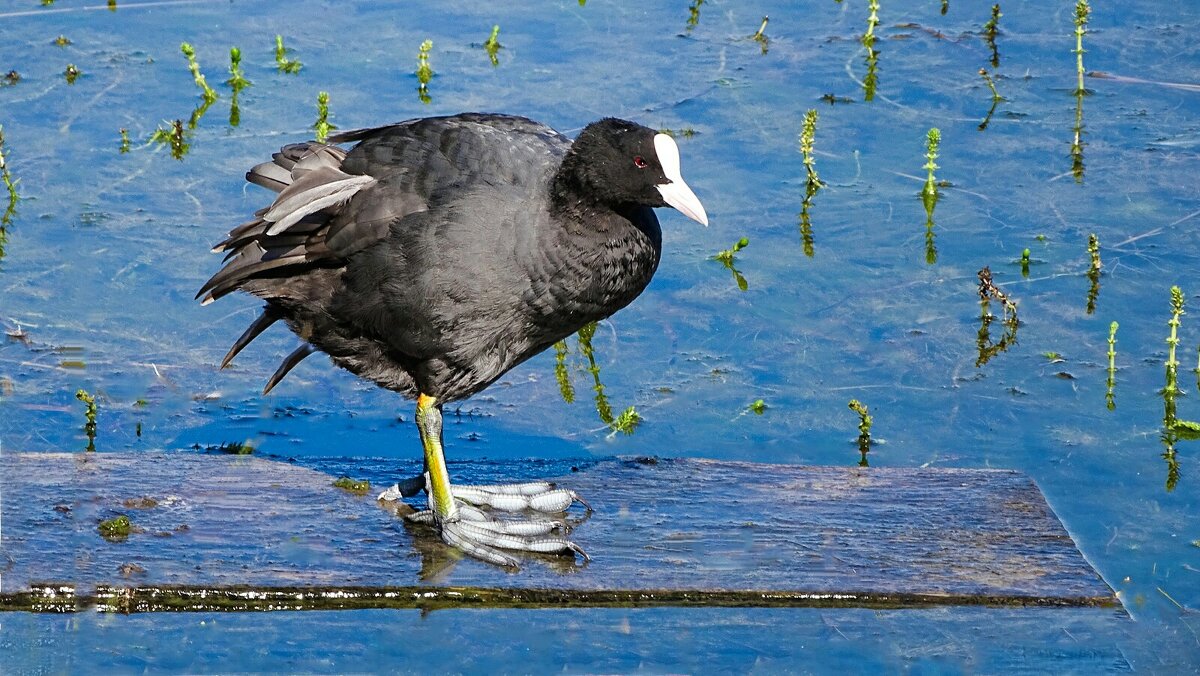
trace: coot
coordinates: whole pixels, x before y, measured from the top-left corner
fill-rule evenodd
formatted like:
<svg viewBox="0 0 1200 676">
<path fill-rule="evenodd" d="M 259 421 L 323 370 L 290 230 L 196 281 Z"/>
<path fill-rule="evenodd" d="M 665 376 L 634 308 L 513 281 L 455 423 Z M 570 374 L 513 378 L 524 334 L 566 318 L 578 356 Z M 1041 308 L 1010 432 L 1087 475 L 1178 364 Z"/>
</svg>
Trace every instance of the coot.
<svg viewBox="0 0 1200 676">
<path fill-rule="evenodd" d="M 706 211 L 681 177 L 678 149 L 671 137 L 626 120 L 607 118 L 586 126 L 574 142 L 547 126 L 521 117 L 495 114 L 462 114 L 418 119 L 332 136 L 329 144 L 310 142 L 289 145 L 247 173 L 247 181 L 278 192 L 272 204 L 232 231 L 213 251 L 227 253 L 225 264 L 196 294 L 206 304 L 240 288 L 267 301 L 263 312 L 235 342 L 222 362 L 223 368 L 253 339 L 281 318 L 303 342 L 268 380 L 264 394 L 310 353 L 323 350 L 338 366 L 417 401 L 416 420 L 424 449 L 425 475 L 380 497 L 428 493 L 429 510 L 415 516 L 433 524 L 445 542 L 483 560 L 511 567 L 518 563 L 502 549 L 586 554 L 574 542 L 551 532 L 554 520 L 500 520 L 480 508 L 562 512 L 579 496 L 543 482 L 498 486 L 451 486 L 442 451 L 442 405 L 478 393 L 515 366 L 595 320 L 606 318 L 631 302 L 647 286 L 659 262 L 662 236 L 653 207 L 671 206 L 707 226 Z M 355 142 L 349 151 L 332 144 Z"/>
</svg>

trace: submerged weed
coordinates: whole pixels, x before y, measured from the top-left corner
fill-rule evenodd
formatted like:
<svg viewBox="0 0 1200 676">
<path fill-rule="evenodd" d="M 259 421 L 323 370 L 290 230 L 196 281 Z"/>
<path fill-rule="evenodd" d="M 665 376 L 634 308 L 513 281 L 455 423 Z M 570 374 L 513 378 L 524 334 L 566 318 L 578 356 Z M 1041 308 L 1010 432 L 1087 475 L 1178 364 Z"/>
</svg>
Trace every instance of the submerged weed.
<svg viewBox="0 0 1200 676">
<path fill-rule="evenodd" d="M 991 92 L 992 96 L 990 108 L 978 127 L 980 131 L 986 130 L 995 111 L 999 103 L 1005 99 L 999 94 L 996 88 L 992 77 L 985 68 L 980 68 L 979 73 L 987 85 Z"/>
<path fill-rule="evenodd" d="M 328 122 L 329 110 L 328 111 L 329 94 L 323 91 L 318 93 L 317 101 L 318 113 L 318 117 L 313 126 L 316 132 L 316 141 L 320 143 L 325 143 L 329 132 L 338 128 Z"/>
<path fill-rule="evenodd" d="M 484 42 L 483 47 L 488 55 L 491 63 L 494 67 L 499 65 L 498 52 L 503 47 L 497 40 L 500 29 L 498 24 L 493 26 L 491 33 L 488 39 Z"/>
<path fill-rule="evenodd" d="M 83 428 L 88 440 L 88 444 L 85 450 L 89 452 L 95 452 L 95 442 L 97 427 L 97 408 L 94 396 L 80 388 L 76 393 L 76 398 L 85 403 L 85 424 Z"/>
<path fill-rule="evenodd" d="M 870 431 L 873 423 L 873 419 L 869 413 L 868 407 L 860 402 L 856 399 L 851 399 L 848 404 L 848 408 L 859 415 L 859 434 L 857 441 L 861 456 L 859 466 L 865 467 L 869 466 L 867 456 L 870 450 L 871 442 Z"/>
<path fill-rule="evenodd" d="M 742 274 L 734 267 L 735 254 L 750 244 L 748 238 L 743 237 L 730 248 L 719 252 L 712 257 L 712 259 L 721 262 L 732 274 L 738 287 L 742 292 L 748 290 L 748 283 Z"/>
<path fill-rule="evenodd" d="M 981 325 L 977 335 L 978 356 L 976 362 L 977 368 L 983 366 L 995 356 L 1005 351 L 1016 342 L 1019 321 L 1017 317 L 1017 304 L 994 284 L 989 266 L 978 271 L 981 314 L 980 321 Z M 990 312 L 990 300 L 996 300 L 1002 304 L 1004 316 L 1002 322 L 1006 330 L 998 342 L 992 343 L 990 336 L 990 324 L 996 319 Z"/>
<path fill-rule="evenodd" d="M 120 140 L 119 153 L 124 154 L 130 152 L 130 140 L 127 128 L 120 128 Z"/>
<path fill-rule="evenodd" d="M 98 531 L 101 536 L 107 540 L 114 541 L 124 541 L 133 531 L 133 525 L 130 519 L 123 514 L 113 518 L 101 521 L 98 525 Z"/>
<path fill-rule="evenodd" d="M 239 47 L 231 47 L 230 54 L 230 70 L 231 76 L 226 82 L 232 89 L 235 95 L 242 89 L 251 85 L 252 83 L 244 77 L 241 66 L 241 53 Z"/>
<path fill-rule="evenodd" d="M 180 47 L 181 51 L 187 59 L 189 71 L 191 72 L 195 83 L 201 90 L 205 101 L 210 103 L 218 98 L 218 94 L 210 87 L 200 69 L 193 46 L 186 42 L 182 42 Z"/>
<path fill-rule="evenodd" d="M 768 407 L 765 403 L 763 399 L 757 399 L 748 406 L 748 410 L 757 415 L 763 415 Z"/>
<path fill-rule="evenodd" d="M 1106 408 L 1111 411 L 1115 409 L 1115 401 L 1114 394 L 1116 367 L 1115 361 L 1116 353 L 1115 349 L 1116 339 L 1116 334 L 1119 327 L 1118 322 L 1114 321 L 1110 324 L 1108 340 L 1108 362 L 1106 388 Z"/>
<path fill-rule="evenodd" d="M 302 63 L 298 60 L 288 58 L 288 54 L 293 51 L 289 48 L 285 48 L 282 35 L 275 35 L 275 59 L 279 73 L 296 74 L 301 70 Z"/>
<path fill-rule="evenodd" d="M 769 47 L 769 37 L 764 33 L 769 21 L 769 17 L 764 15 L 760 26 L 756 33 L 749 37 L 759 44 L 763 55 L 767 54 Z"/>
<path fill-rule="evenodd" d="M 686 31 L 691 32 L 698 24 L 700 16 L 700 9 L 704 2 L 704 0 L 692 0 L 692 1 L 688 8 L 689 14 L 686 24 Z"/>
<path fill-rule="evenodd" d="M 15 206 L 20 198 L 16 188 L 19 179 L 14 180 L 8 167 L 6 157 L 7 151 L 5 147 L 5 139 L 2 125 L 0 125 L 0 181 L 4 185 L 7 195 L 7 209 L 10 211 L 15 210 Z"/>
<path fill-rule="evenodd" d="M 429 55 L 433 44 L 431 40 L 425 39 L 420 46 L 417 58 L 417 68 L 415 73 L 419 83 L 419 99 L 426 104 L 430 103 L 431 97 L 429 96 L 427 87 L 434 73 L 429 64 Z"/>
<path fill-rule="evenodd" d="M 1180 393 L 1177 380 L 1177 368 L 1176 349 L 1179 342 L 1178 329 L 1181 323 L 1180 318 L 1184 313 L 1184 296 L 1180 287 L 1174 286 L 1170 288 L 1172 317 L 1168 322 L 1170 331 L 1166 341 L 1168 345 L 1168 356 L 1165 366 L 1166 385 L 1161 392 L 1164 400 L 1164 425 L 1161 439 L 1165 449 L 1162 455 L 1168 466 L 1166 489 L 1169 493 L 1174 490 L 1180 477 L 1180 464 L 1175 446 L 1178 441 L 1200 439 L 1200 423 L 1178 419 L 1176 412 L 1176 398 Z"/>
<path fill-rule="evenodd" d="M 994 68 L 998 68 L 1000 60 L 996 43 L 996 39 L 998 32 L 998 22 L 1002 15 L 999 4 L 994 4 L 991 11 L 991 18 L 983 25 L 983 32 L 986 41 L 991 51 L 991 63 Z"/>
<path fill-rule="evenodd" d="M 1029 248 L 1025 248 L 1022 253 L 1022 256 L 1020 260 L 1022 278 L 1028 278 L 1030 270 L 1031 257 L 1031 252 Z"/>
<path fill-rule="evenodd" d="M 805 196 L 802 201 L 802 208 L 799 216 L 801 237 L 804 254 L 808 257 L 813 257 L 815 252 L 811 220 L 809 212 L 811 205 L 812 199 L 824 184 L 819 178 L 815 166 L 815 159 L 813 154 L 815 133 L 818 116 L 816 109 L 811 109 L 806 112 L 799 140 L 800 148 L 806 172 L 806 185 Z"/>
<path fill-rule="evenodd" d="M 1086 313 L 1090 315 L 1094 313 L 1096 301 L 1100 290 L 1100 286 L 1099 281 L 1102 268 L 1098 238 L 1096 234 L 1093 233 L 1089 235 L 1088 250 L 1090 257 L 1090 264 L 1088 269 L 1087 276 L 1090 282 L 1090 286 L 1087 298 Z"/>
<path fill-rule="evenodd" d="M 554 344 L 555 354 L 555 374 L 563 400 L 569 404 L 574 402 L 575 394 L 568 369 L 565 362 L 569 347 L 565 340 L 560 340 Z"/>
<path fill-rule="evenodd" d="M 342 476 L 331 483 L 334 487 L 356 494 L 363 495 L 370 491 L 370 482 L 367 480 L 356 480 L 346 476 Z"/>
<path fill-rule="evenodd" d="M 600 369 L 595 359 L 592 342 L 598 323 L 593 321 L 581 328 L 577 334 L 580 351 L 588 362 L 587 370 L 593 375 L 596 409 L 601 420 L 614 432 L 620 432 L 626 434 L 632 434 L 642 419 L 633 406 L 629 406 L 619 415 L 614 417 L 600 377 Z"/>
<path fill-rule="evenodd" d="M 1087 0 L 1077 0 L 1074 15 L 1076 46 L 1074 52 L 1077 57 L 1077 87 L 1074 94 L 1081 96 L 1089 93 L 1084 86 L 1084 73 L 1083 55 L 1085 51 L 1083 47 L 1083 36 L 1088 32 L 1086 28 L 1091 10 Z"/>
<path fill-rule="evenodd" d="M 151 135 L 150 142 L 168 146 L 172 157 L 181 161 L 190 149 L 190 144 L 186 139 L 186 134 L 182 120 L 176 120 L 168 124 L 168 127 L 164 128 L 160 125 Z"/>
<path fill-rule="evenodd" d="M 934 228 L 934 210 L 939 197 L 938 186 L 934 171 L 939 168 L 935 161 L 937 159 L 941 140 L 939 128 L 931 128 L 927 133 L 927 150 L 926 155 L 927 161 L 924 167 L 927 171 L 927 179 L 921 193 L 923 204 L 927 215 L 925 239 L 926 243 L 926 264 L 936 264 L 937 256 Z"/>
</svg>

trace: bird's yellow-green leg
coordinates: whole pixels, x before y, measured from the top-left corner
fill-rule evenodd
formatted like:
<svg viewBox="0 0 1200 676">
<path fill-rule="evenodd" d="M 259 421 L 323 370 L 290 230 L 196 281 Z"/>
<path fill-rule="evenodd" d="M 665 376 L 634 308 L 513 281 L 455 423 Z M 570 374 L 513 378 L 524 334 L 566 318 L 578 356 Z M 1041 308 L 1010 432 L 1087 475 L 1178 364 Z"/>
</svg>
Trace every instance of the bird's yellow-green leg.
<svg viewBox="0 0 1200 676">
<path fill-rule="evenodd" d="M 442 434 L 442 415 L 441 406 L 436 398 L 421 393 L 417 400 L 416 419 L 424 451 L 424 458 L 430 494 L 430 504 L 439 522 L 458 519 L 457 507 L 452 491 L 443 451 Z"/>
<path fill-rule="evenodd" d="M 517 567 L 517 560 L 499 550 L 503 549 L 537 552 L 578 554 L 587 559 L 587 555 L 579 546 L 567 539 L 549 533 L 558 526 L 557 522 L 534 519 L 498 520 L 475 505 L 481 505 L 502 509 L 529 509 L 545 511 L 563 511 L 575 500 L 582 501 L 571 491 L 556 489 L 544 482 L 487 487 L 452 487 L 443 454 L 441 405 L 435 397 L 422 394 L 417 399 L 416 420 L 424 449 L 426 490 L 428 494 L 430 510 L 409 516 L 414 521 L 432 522 L 439 531 L 444 542 L 472 556 L 497 565 Z M 460 489 L 465 495 L 457 495 Z"/>
</svg>

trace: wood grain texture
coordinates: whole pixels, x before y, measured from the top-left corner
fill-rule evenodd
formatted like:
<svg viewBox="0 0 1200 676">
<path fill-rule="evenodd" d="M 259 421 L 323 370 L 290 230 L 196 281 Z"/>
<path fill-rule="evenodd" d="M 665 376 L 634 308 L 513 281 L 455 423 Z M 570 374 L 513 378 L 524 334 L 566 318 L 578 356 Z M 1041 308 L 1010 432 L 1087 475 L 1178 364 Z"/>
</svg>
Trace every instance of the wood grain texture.
<svg viewBox="0 0 1200 676">
<path fill-rule="evenodd" d="M 897 607 L 948 604 L 1025 605 L 1117 605 L 1113 591 L 1086 562 L 1030 477 L 1004 470 L 812 467 L 690 460 L 605 460 L 562 478 L 560 484 L 581 492 L 597 510 L 571 535 L 594 559 L 584 567 L 559 557 L 530 556 L 516 574 L 455 555 L 426 528 L 409 525 L 370 495 L 360 497 L 332 486 L 333 477 L 298 465 L 255 457 L 169 453 L 119 454 L 27 454 L 0 456 L 3 521 L 0 607 L 62 611 L 97 604 L 119 610 L 495 606 L 850 606 Z M 96 529 L 101 519 L 129 515 L 136 531 L 122 541 L 105 540 Z M 513 478 L 530 478 L 527 464 L 515 463 L 493 468 Z"/>
</svg>

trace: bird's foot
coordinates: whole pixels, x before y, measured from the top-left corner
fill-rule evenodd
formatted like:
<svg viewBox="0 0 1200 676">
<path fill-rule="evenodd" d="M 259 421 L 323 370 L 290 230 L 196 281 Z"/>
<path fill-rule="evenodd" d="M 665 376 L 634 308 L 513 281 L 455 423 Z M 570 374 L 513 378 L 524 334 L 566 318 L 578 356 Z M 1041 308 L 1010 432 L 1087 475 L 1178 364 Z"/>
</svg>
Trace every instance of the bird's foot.
<svg viewBox="0 0 1200 676">
<path fill-rule="evenodd" d="M 561 514 L 575 502 L 585 505 L 590 513 L 592 509 L 573 491 L 556 488 L 548 482 L 530 482 L 519 484 L 450 486 L 455 505 L 454 515 L 440 516 L 431 497 L 430 508 L 406 516 L 409 521 L 431 525 L 437 529 L 445 543 L 481 560 L 501 566 L 518 567 L 518 560 L 505 551 L 580 555 L 585 562 L 591 560 L 581 547 L 564 536 L 571 529 L 564 520 L 538 517 L 498 518 L 492 514 L 492 510 L 507 512 L 532 511 L 547 514 Z M 380 500 L 395 500 L 405 494 L 403 485 L 397 484 L 380 495 Z"/>
</svg>

